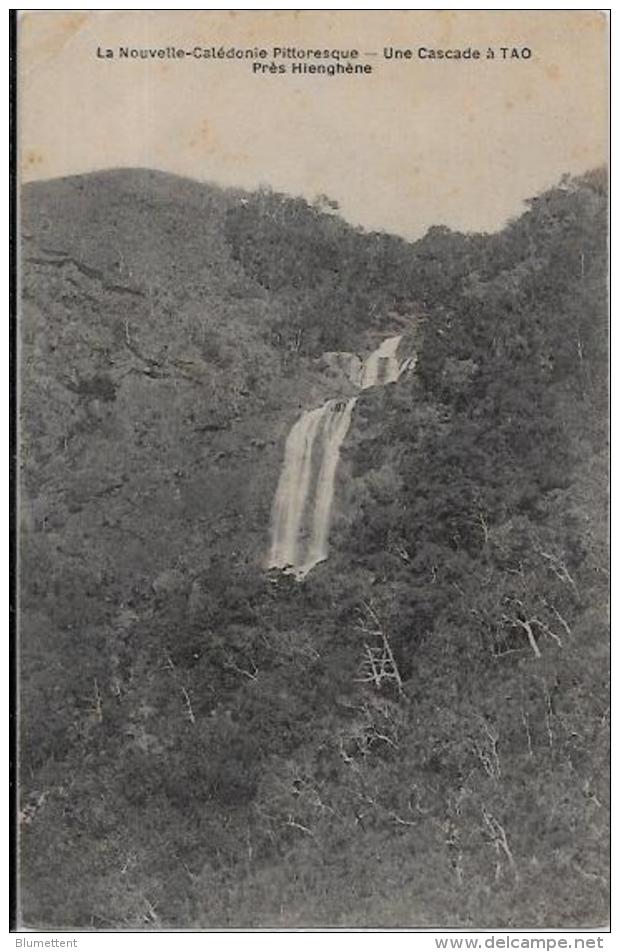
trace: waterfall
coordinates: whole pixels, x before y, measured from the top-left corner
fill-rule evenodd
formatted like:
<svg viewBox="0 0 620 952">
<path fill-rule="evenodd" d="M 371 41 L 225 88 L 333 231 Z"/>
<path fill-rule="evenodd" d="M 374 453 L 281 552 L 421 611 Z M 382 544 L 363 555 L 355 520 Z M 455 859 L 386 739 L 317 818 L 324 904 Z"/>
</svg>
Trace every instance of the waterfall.
<svg viewBox="0 0 620 952">
<path fill-rule="evenodd" d="M 402 335 L 398 335 L 384 340 L 379 347 L 367 359 L 363 364 L 360 385 L 362 390 L 380 384 L 386 384 L 397 380 L 400 373 L 400 366 L 396 356 Z"/>
<path fill-rule="evenodd" d="M 330 412 L 331 401 L 321 407 L 303 413 L 291 430 L 286 442 L 284 463 L 281 473 L 273 509 L 272 522 L 273 529 L 271 554 L 269 565 L 276 567 L 298 567 L 304 560 L 299 558 L 300 542 L 300 532 L 310 486 L 311 467 L 315 437 L 325 414 Z"/>
<path fill-rule="evenodd" d="M 293 426 L 286 441 L 285 456 L 274 504 L 272 518 L 272 543 L 269 561 L 270 567 L 293 568 L 298 576 L 302 576 L 320 561 L 326 558 L 330 516 L 336 472 L 341 446 L 349 426 L 356 397 L 346 401 L 330 400 L 318 408 L 303 413 Z"/>
<path fill-rule="evenodd" d="M 342 444 L 348 431 L 357 397 L 346 400 L 331 399 L 318 408 L 303 412 L 290 431 L 286 442 L 284 460 L 273 505 L 271 527 L 272 541 L 267 563 L 269 567 L 285 569 L 302 579 L 313 566 L 326 559 L 336 473 Z M 415 362 L 415 358 L 408 358 L 400 363 L 396 356 L 401 336 L 387 338 L 363 363 L 354 355 L 337 355 L 349 359 L 348 366 L 360 365 L 355 381 L 361 389 L 393 382 Z"/>
<path fill-rule="evenodd" d="M 353 409 L 357 398 L 349 398 L 345 404 L 337 403 L 334 409 L 330 408 L 331 400 L 325 407 L 330 407 L 324 428 L 322 459 L 315 491 L 315 502 L 312 520 L 312 532 L 305 561 L 302 570 L 304 574 L 315 565 L 327 557 L 331 509 L 335 485 L 335 477 L 341 446 L 349 428 Z"/>
</svg>

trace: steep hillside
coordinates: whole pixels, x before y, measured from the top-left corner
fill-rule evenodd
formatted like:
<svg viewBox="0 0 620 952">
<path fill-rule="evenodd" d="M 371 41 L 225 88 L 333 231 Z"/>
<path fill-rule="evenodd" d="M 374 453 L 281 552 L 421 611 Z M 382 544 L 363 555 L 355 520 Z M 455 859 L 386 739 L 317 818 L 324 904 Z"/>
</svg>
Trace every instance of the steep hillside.
<svg viewBox="0 0 620 952">
<path fill-rule="evenodd" d="M 146 171 L 116 171 L 27 186 L 22 199 L 21 432 L 22 498 L 22 913 L 27 925 L 78 927 L 350 925 L 581 926 L 603 924 L 606 914 L 607 747 L 606 348 L 606 193 L 602 174 L 561 182 L 497 236 L 463 236 L 436 227 L 415 244 L 350 228 L 324 199 L 312 205 L 267 191 L 245 195 Z M 403 333 L 403 347 L 418 350 L 417 374 L 359 396 L 339 469 L 331 554 L 301 582 L 264 568 L 270 510 L 286 433 L 301 410 L 352 392 L 350 383 L 322 354 L 339 349 L 365 354 L 388 333 Z"/>
</svg>

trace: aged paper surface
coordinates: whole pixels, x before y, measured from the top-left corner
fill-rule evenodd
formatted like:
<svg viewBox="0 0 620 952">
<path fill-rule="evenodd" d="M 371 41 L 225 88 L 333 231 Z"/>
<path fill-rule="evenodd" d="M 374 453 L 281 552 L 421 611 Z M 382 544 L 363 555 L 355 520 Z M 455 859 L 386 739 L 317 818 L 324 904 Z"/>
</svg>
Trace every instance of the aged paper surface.
<svg viewBox="0 0 620 952">
<path fill-rule="evenodd" d="M 598 12 L 383 12 L 93 12 L 87 13 L 25 13 L 21 21 L 22 170 L 25 181 L 122 166 L 145 166 L 250 189 L 264 183 L 293 194 L 337 193 L 341 205 L 355 222 L 411 235 L 443 221 L 459 228 L 482 230 L 501 225 L 526 196 L 552 183 L 565 171 L 577 173 L 601 165 L 607 154 L 607 20 Z M 251 74 L 251 63 L 227 60 L 118 60 L 118 47 L 165 48 L 172 44 L 179 48 L 218 47 L 319 47 L 377 53 L 359 60 L 372 66 L 372 75 L 335 77 Z M 423 44 L 429 48 L 479 48 L 481 61 L 382 60 L 384 46 L 416 49 Z M 501 59 L 500 47 L 532 49 L 530 60 Z M 416 225 L 403 208 L 403 199 L 416 201 Z M 114 61 L 97 59 L 96 48 L 114 50 Z M 493 61 L 484 58 L 490 45 L 497 53 Z M 290 68 L 295 60 L 277 60 Z"/>
<path fill-rule="evenodd" d="M 604 928 L 608 911 L 607 585 L 606 487 L 608 19 L 597 11 L 22 11 L 17 25 L 21 272 L 20 337 L 20 924 L 25 928 L 107 929 L 216 928 Z"/>
</svg>

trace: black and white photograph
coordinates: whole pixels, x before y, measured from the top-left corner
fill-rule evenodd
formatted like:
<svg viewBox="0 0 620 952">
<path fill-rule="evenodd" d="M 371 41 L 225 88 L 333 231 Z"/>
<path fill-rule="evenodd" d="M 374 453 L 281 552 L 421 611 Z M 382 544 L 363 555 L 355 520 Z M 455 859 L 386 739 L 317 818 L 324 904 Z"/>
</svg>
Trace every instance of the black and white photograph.
<svg viewBox="0 0 620 952">
<path fill-rule="evenodd" d="M 15 931 L 96 932 L 374 930 L 608 930 L 610 914 L 609 589 L 609 330 L 608 273 L 609 15 L 605 10 L 19 10 L 15 15 L 16 271 L 16 776 Z"/>
</svg>

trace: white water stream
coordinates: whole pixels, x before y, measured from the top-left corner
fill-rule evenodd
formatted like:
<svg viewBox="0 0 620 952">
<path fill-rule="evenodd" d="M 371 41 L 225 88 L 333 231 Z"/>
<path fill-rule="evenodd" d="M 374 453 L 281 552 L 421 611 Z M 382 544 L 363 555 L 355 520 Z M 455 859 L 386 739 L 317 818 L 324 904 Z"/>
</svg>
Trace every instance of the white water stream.
<svg viewBox="0 0 620 952">
<path fill-rule="evenodd" d="M 332 399 L 317 408 L 304 412 L 293 426 L 287 438 L 284 459 L 272 511 L 271 532 L 272 540 L 267 566 L 290 570 L 300 579 L 314 566 L 326 558 L 336 474 L 342 444 L 349 428 L 357 397 L 348 400 Z M 354 354 L 331 355 L 341 358 L 350 371 L 352 382 L 363 389 L 396 381 L 403 372 L 414 365 L 415 357 L 399 362 L 397 356 L 401 335 L 388 338 L 362 363 Z"/>
</svg>

